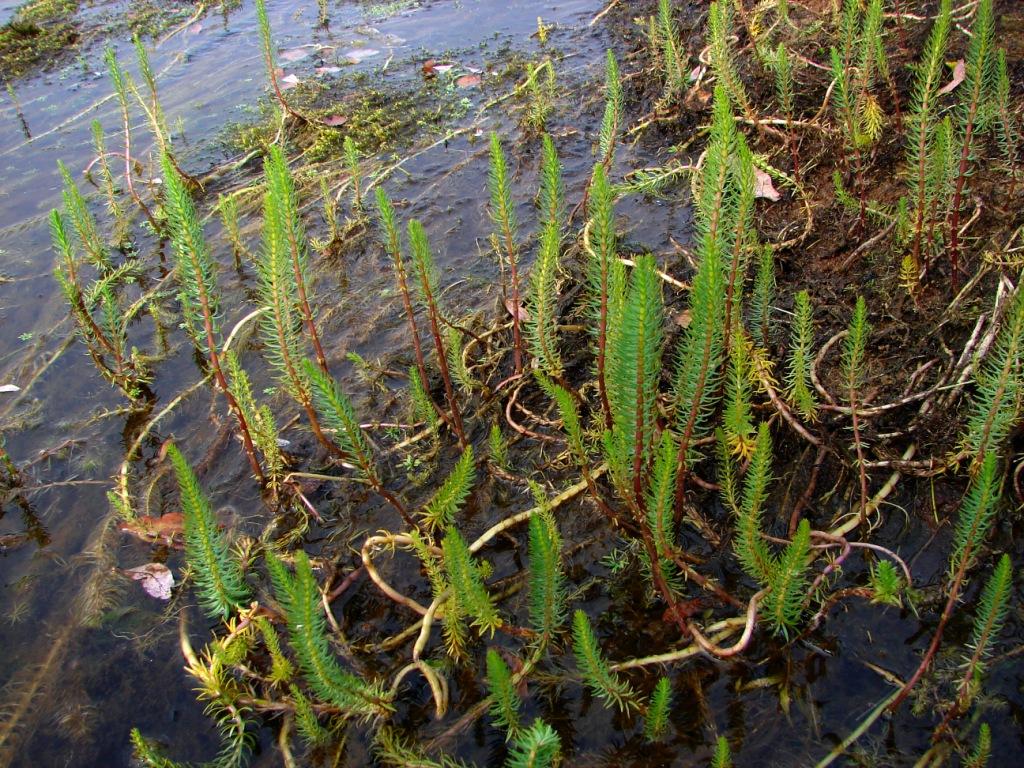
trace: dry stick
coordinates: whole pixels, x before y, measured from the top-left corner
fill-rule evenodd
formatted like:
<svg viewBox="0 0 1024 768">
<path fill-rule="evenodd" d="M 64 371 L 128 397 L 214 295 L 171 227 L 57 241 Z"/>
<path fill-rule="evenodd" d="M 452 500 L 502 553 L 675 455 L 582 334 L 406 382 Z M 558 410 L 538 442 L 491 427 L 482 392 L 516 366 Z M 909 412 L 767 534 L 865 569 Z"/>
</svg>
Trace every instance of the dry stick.
<svg viewBox="0 0 1024 768">
<path fill-rule="evenodd" d="M 506 403 L 505 412 L 506 422 L 518 433 L 524 436 L 546 442 L 560 442 L 559 438 L 535 432 L 524 427 L 513 419 L 511 411 L 514 406 L 520 407 L 516 401 L 519 392 L 525 385 L 525 379 L 513 392 Z"/>
<path fill-rule="evenodd" d="M 697 642 L 692 642 L 683 648 L 655 655 L 627 660 L 609 665 L 611 671 L 619 671 L 653 665 L 662 665 L 678 661 L 682 661 L 697 655 L 704 650 Z M 717 622 L 706 629 L 705 639 L 716 645 L 736 633 L 741 627 L 745 629 L 747 622 L 746 617 L 735 617 Z"/>
<path fill-rule="evenodd" d="M 756 623 L 758 603 L 767 590 L 761 590 L 750 598 L 745 618 L 744 630 L 740 638 L 732 645 L 724 648 L 709 640 L 701 633 L 693 623 L 688 623 L 689 632 L 701 649 L 719 658 L 728 658 L 736 655 L 744 651 L 750 643 Z"/>
<path fill-rule="evenodd" d="M 788 406 L 779 396 L 772 385 L 770 380 L 764 372 L 759 370 L 757 374 L 761 385 L 775 409 L 782 417 L 797 433 L 811 444 L 821 449 L 822 445 L 821 439 L 809 432 L 792 413 Z"/>
<path fill-rule="evenodd" d="M 692 580 L 704 589 L 713 593 L 721 600 L 726 603 L 738 607 L 742 607 L 742 603 L 736 598 L 719 585 L 709 578 L 704 576 L 694 569 L 693 566 L 684 559 L 686 555 L 682 552 L 671 552 L 672 561 L 686 574 L 687 578 Z"/>
<path fill-rule="evenodd" d="M 891 705 L 899 694 L 899 690 L 881 701 L 863 721 L 838 745 L 832 749 L 828 755 L 816 764 L 814 768 L 827 768 L 863 735 L 883 714 Z"/>
</svg>

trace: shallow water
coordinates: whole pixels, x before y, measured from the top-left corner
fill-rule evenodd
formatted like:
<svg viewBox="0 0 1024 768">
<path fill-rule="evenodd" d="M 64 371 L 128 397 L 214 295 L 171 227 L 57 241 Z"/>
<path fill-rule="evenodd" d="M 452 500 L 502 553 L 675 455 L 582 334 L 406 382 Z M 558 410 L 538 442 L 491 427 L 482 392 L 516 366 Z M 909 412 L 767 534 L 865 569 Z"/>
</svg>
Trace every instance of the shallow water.
<svg viewBox="0 0 1024 768">
<path fill-rule="evenodd" d="M 90 121 L 103 124 L 109 149 L 119 149 L 120 120 L 97 43 L 56 69 L 13 83 L 30 138 L 5 93 L 0 112 L 0 383 L 22 386 L 24 393 L 0 395 L 0 424 L 10 452 L 20 465 L 39 457 L 27 471 L 38 484 L 80 483 L 31 491 L 31 509 L 8 504 L 0 518 L 0 535 L 34 531 L 35 540 L 0 554 L 0 679 L 6 703 L 29 688 L 28 707 L 11 713 L 18 726 L 0 746 L 0 765 L 127 765 L 129 726 L 174 743 L 177 757 L 202 759 L 216 752 L 215 736 L 191 695 L 176 642 L 177 621 L 160 622 L 161 606 L 111 572 L 112 566 L 131 567 L 151 559 L 148 546 L 113 533 L 111 556 L 90 557 L 110 520 L 106 492 L 136 425 L 116 413 L 87 424 L 91 417 L 122 405 L 117 395 L 98 377 L 78 344 L 65 348 L 70 328 L 51 270 L 54 262 L 46 216 L 61 201 L 57 159 L 66 163 L 77 181 L 92 158 Z M 329 29 L 316 27 L 317 3 L 268 3 L 275 42 L 282 51 L 313 43 L 334 47 L 294 63 L 282 62 L 286 72 L 310 78 L 314 66 L 334 65 L 400 85 L 418 78 L 421 61 L 444 56 L 476 68 L 502 44 L 529 50 L 538 15 L 563 27 L 551 37 L 567 39 L 572 28 L 595 11 L 596 3 L 582 1 L 564 4 L 428 2 L 385 6 L 351 3 L 333 4 Z M 147 41 L 163 105 L 188 169 L 199 174 L 228 156 L 218 138 L 225 122 L 251 122 L 267 89 L 252 4 L 222 14 L 213 9 L 164 42 Z M 476 262 L 484 178 L 478 165 L 453 176 L 441 191 L 426 189 L 425 180 L 481 149 L 460 139 L 410 161 L 399 193 L 410 198 L 408 213 L 424 216 L 432 233 L 452 232 L 438 254 L 441 265 L 459 271 Z M 351 299 L 337 307 L 324 332 L 333 359 L 345 375 L 344 352 L 356 351 L 370 359 L 387 350 L 408 348 L 388 278 L 375 251 L 344 266 L 343 278 L 389 300 L 380 307 Z M 256 533 L 265 522 L 258 495 L 244 478 L 246 471 L 231 452 L 204 480 L 219 502 L 229 498 L 243 528 Z M 211 398 L 204 392 L 188 402 L 164 424 L 159 436 L 186 440 L 197 455 L 204 453 Z M 153 387 L 159 408 L 202 375 L 179 338 L 177 351 L 158 366 Z M 100 629 L 74 630 L 84 584 L 112 584 L 122 593 Z M 227 270 L 221 277 L 228 305 L 239 304 L 251 280 Z M 146 157 L 151 143 L 137 114 L 133 116 L 133 155 Z M 336 304 L 337 274 L 321 274 L 321 311 Z M 127 70 L 135 71 L 130 41 L 116 36 L 110 40 Z M 497 271 L 490 263 L 463 294 L 476 293 Z M 344 61 L 346 51 L 378 50 L 354 67 Z M 485 98 L 479 88 L 465 94 L 473 108 Z M 149 328 L 139 328 L 139 345 L 151 343 Z M 442 222 L 439 213 L 456 208 L 462 214 Z M 577 59 L 573 65 L 586 70 L 594 62 Z M 241 306 L 229 313 L 229 322 L 243 314 Z M 88 12 L 117 12 L 101 5 Z"/>
<path fill-rule="evenodd" d="M 0 425 L 12 455 L 42 487 L 29 492 L 30 506 L 7 505 L 0 513 L 0 535 L 32 532 L 31 542 L 0 554 L 0 717 L 0 765 L 129 766 L 129 727 L 170 746 L 175 759 L 203 761 L 217 752 L 216 734 L 195 702 L 177 644 L 179 616 L 191 597 L 180 595 L 167 610 L 113 571 L 153 560 L 153 548 L 111 530 L 106 491 L 140 423 L 114 411 L 122 401 L 97 375 L 79 345 L 65 346 L 71 328 L 51 274 L 53 259 L 45 215 L 61 201 L 57 158 L 78 178 L 92 157 L 89 121 L 101 120 L 111 148 L 119 148 L 119 119 L 96 43 L 56 70 L 14 83 L 31 140 L 5 94 L 0 109 L 0 382 L 23 386 L 24 395 L 0 394 Z M 911 668 L 932 630 L 903 612 L 856 604 L 835 611 L 809 644 L 796 646 L 789 657 L 757 656 L 732 662 L 701 661 L 678 670 L 672 735 L 664 744 L 645 746 L 634 721 L 609 711 L 573 684 L 529 703 L 556 727 L 578 765 L 705 765 L 716 733 L 728 735 L 739 765 L 807 766 L 845 736 L 891 688 L 865 661 L 902 672 Z M 593 157 L 604 49 L 615 40 L 604 25 L 586 26 L 603 4 L 584 0 L 556 4 L 488 1 L 377 6 L 356 3 L 332 4 L 329 29 L 316 27 L 317 3 L 269 2 L 274 39 L 282 52 L 312 43 L 333 47 L 284 66 L 285 72 L 311 78 L 314 66 L 337 65 L 399 88 L 417 88 L 422 62 L 433 57 L 484 70 L 514 52 L 536 53 L 536 17 L 556 25 L 549 45 L 563 55 L 557 67 L 563 95 L 551 126 L 565 170 L 568 200 L 579 200 Z M 515 114 L 503 108 L 475 115 L 492 90 L 467 88 L 468 112 L 455 126 L 472 129 L 437 146 L 429 130 L 398 153 L 409 160 L 385 182 L 402 219 L 423 218 L 442 269 L 446 303 L 462 312 L 498 313 L 498 268 L 486 252 L 486 132 L 495 127 L 516 142 Z M 220 139 L 224 122 L 255 120 L 266 89 L 253 8 L 248 3 L 223 15 L 215 8 L 156 46 L 151 54 L 163 104 L 187 169 L 200 174 L 231 155 Z M 352 352 L 395 368 L 409 363 L 409 343 L 389 272 L 377 247 L 363 239 L 351 253 L 317 263 L 316 294 L 332 369 L 367 413 L 392 406 L 392 392 L 369 392 L 344 354 Z M 241 455 L 214 438 L 224 421 L 222 404 L 203 389 L 168 416 L 131 469 L 138 492 L 154 487 L 148 514 L 171 511 L 151 470 L 162 439 L 176 437 L 194 462 L 215 457 L 201 477 L 225 521 L 255 536 L 270 522 Z M 629 605 L 641 586 L 616 582 L 599 559 L 617 544 L 603 524 L 574 509 L 563 530 L 567 542 L 593 540 L 571 563 L 574 582 L 591 585 L 582 598 L 612 659 L 644 653 L 662 640 L 641 615 L 603 610 L 610 603 Z M 616 207 L 625 242 L 649 249 L 684 273 L 679 248 L 690 236 L 690 212 L 683 201 L 664 203 L 628 198 Z M 320 488 L 315 501 L 330 524 L 310 533 L 309 551 L 332 551 L 351 533 L 396 524 L 391 513 L 349 500 L 348 491 Z M 878 725 L 864 744 L 866 765 L 911 765 L 931 731 L 904 714 L 895 724 Z M 157 366 L 153 387 L 159 409 L 202 375 L 187 345 L 173 333 L 171 354 Z M 880 537 L 920 556 L 914 568 L 921 584 L 938 584 L 944 566 L 927 529 L 907 531 L 896 514 Z M 1020 755 L 1021 671 L 1016 666 L 993 682 L 993 690 L 1014 705 L 994 731 L 1003 755 Z M 367 586 L 335 607 L 385 634 L 403 626 L 389 604 Z M 525 226 L 530 227 L 539 151 L 517 143 L 514 158 L 516 200 Z M 247 312 L 253 273 L 236 274 L 222 245 L 218 247 L 228 326 Z M 481 726 L 468 736 L 461 755 L 486 765 L 500 760 L 503 747 L 498 732 Z M 495 509 L 527 504 L 527 499 L 486 495 L 472 507 L 467 525 L 475 531 L 494 521 Z M 118 591 L 96 629 L 77 626 L 88 597 L 106 588 Z M 621 148 L 618 162 L 624 169 L 658 161 L 656 144 Z M 271 728 L 262 731 L 253 765 L 279 765 Z M 517 555 L 498 546 L 492 558 L 498 577 L 518 571 Z M 136 157 L 147 155 L 149 140 L 137 114 L 133 123 Z M 117 35 L 111 40 L 125 66 L 134 70 L 129 41 Z M 311 446 L 308 434 L 298 427 L 284 432 L 300 453 Z M 198 648 L 207 627 L 191 609 L 189 631 Z M 340 62 L 347 51 L 378 50 L 353 67 Z M 347 764 L 365 764 L 364 745 L 353 739 Z M 144 252 L 153 282 L 161 277 L 159 254 Z M 281 424 L 295 412 L 280 396 L 273 402 Z M 419 577 L 396 566 L 394 576 L 412 590 Z M 770 676 L 787 681 L 785 705 L 777 687 L 758 683 Z M 138 343 L 152 346 L 152 326 L 139 322 Z M 257 372 L 260 351 L 249 346 L 242 357 Z M 250 166 L 229 179 L 242 184 L 256 175 Z M 167 563 L 180 572 L 181 554 L 170 552 Z M 469 703 L 480 693 L 462 680 Z M 14 4 L 0 0 L 0 19 Z M 101 4 L 87 13 L 117 12 Z"/>
</svg>

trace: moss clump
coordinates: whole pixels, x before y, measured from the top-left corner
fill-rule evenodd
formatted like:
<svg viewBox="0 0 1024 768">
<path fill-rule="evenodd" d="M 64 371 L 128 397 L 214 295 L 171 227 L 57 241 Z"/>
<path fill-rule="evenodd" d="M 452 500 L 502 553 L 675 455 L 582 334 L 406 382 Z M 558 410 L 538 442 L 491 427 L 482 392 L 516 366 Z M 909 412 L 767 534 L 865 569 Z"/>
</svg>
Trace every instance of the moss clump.
<svg viewBox="0 0 1024 768">
<path fill-rule="evenodd" d="M 78 0 L 30 0 L 16 10 L 11 20 L 0 29 L 0 69 L 6 77 L 19 77 L 35 65 L 52 58 L 64 49 L 75 46 L 80 35 L 71 20 L 78 8 Z"/>
<path fill-rule="evenodd" d="M 429 124 L 437 117 L 423 108 L 423 100 L 416 98 L 416 94 L 391 92 L 372 88 L 367 88 L 355 92 L 339 106 L 320 106 L 314 113 L 321 117 L 337 114 L 346 116 L 346 122 L 338 128 L 319 128 L 309 149 L 310 159 L 318 161 L 340 154 L 345 136 L 350 136 L 357 146 L 371 153 L 391 148 L 414 137 L 421 125 Z"/>
<path fill-rule="evenodd" d="M 150 38 L 158 36 L 193 16 L 199 8 L 199 2 L 189 2 L 169 4 L 160 0 L 134 0 L 129 6 L 124 17 L 116 20 L 110 26 L 112 31 L 126 27 L 131 33 Z M 230 0 L 224 4 L 225 12 L 233 10 L 240 6 L 239 0 Z"/>
<path fill-rule="evenodd" d="M 414 91 L 384 90 L 365 87 L 359 78 L 353 78 L 328 91 L 317 92 L 314 87 L 304 84 L 287 92 L 286 96 L 294 109 L 311 118 L 310 124 L 296 125 L 289 138 L 308 162 L 322 162 L 342 155 L 344 139 L 350 137 L 363 154 L 372 155 L 410 142 L 423 130 L 432 131 L 440 129 L 458 116 L 459 102 L 445 93 L 440 99 L 433 99 L 421 90 Z M 262 108 L 260 118 L 254 123 L 232 125 L 224 132 L 224 139 L 228 146 L 244 151 L 259 150 L 264 152 L 279 132 L 280 112 L 269 103 Z M 340 126 L 332 127 L 321 123 L 338 114 L 346 118 Z M 343 95 L 338 93 L 342 89 L 356 88 Z"/>
</svg>

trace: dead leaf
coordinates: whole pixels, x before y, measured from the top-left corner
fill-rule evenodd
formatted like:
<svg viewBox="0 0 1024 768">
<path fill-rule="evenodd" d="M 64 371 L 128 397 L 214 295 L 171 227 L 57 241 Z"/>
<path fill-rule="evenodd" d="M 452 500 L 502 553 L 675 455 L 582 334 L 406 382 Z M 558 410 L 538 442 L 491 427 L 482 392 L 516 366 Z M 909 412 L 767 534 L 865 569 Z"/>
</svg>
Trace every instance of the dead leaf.
<svg viewBox="0 0 1024 768">
<path fill-rule="evenodd" d="M 303 47 L 287 50 L 280 53 L 279 56 L 281 60 L 289 62 L 295 62 L 303 59 L 310 55 L 311 51 Z"/>
<path fill-rule="evenodd" d="M 436 61 L 433 59 L 429 59 L 421 66 L 421 71 L 424 76 L 428 78 L 436 76 Z"/>
<path fill-rule="evenodd" d="M 347 122 L 348 118 L 343 115 L 331 115 L 323 119 L 324 124 L 331 127 L 337 127 L 343 125 Z"/>
<path fill-rule="evenodd" d="M 758 168 L 755 168 L 755 198 L 763 198 L 775 202 L 779 201 L 781 197 L 780 193 L 774 188 L 770 175 Z"/>
<path fill-rule="evenodd" d="M 477 86 L 481 84 L 482 80 L 481 76 L 476 74 L 472 74 L 470 75 L 463 75 L 456 80 L 456 85 L 460 88 L 467 88 Z"/>
<path fill-rule="evenodd" d="M 940 96 L 951 92 L 964 81 L 966 74 L 966 67 L 964 59 L 960 59 L 955 63 L 951 80 L 936 93 Z"/>
<path fill-rule="evenodd" d="M 16 385 L 12 384 L 5 384 L 0 386 L 0 393 L 14 393 L 20 391 L 20 387 Z"/>
<path fill-rule="evenodd" d="M 434 66 L 434 71 L 439 74 L 443 74 L 450 71 L 454 69 L 454 65 L 448 64 L 438 65 Z"/>
<path fill-rule="evenodd" d="M 341 67 L 331 66 L 325 66 L 321 67 L 317 67 L 314 72 L 319 76 L 335 74 L 341 71 Z"/>
<path fill-rule="evenodd" d="M 692 312 L 688 309 L 674 314 L 672 318 L 677 326 L 684 329 L 688 327 L 692 320 Z"/>
<path fill-rule="evenodd" d="M 148 563 L 138 567 L 126 570 L 125 573 L 133 579 L 140 582 L 144 591 L 152 597 L 162 600 L 169 600 L 171 596 L 171 590 L 174 585 L 174 578 L 172 572 L 165 565 L 158 563 Z"/>
<path fill-rule="evenodd" d="M 280 85 L 283 91 L 297 86 L 302 81 L 294 74 L 284 76 L 280 80 Z"/>
<path fill-rule="evenodd" d="M 140 516 L 131 521 L 123 521 L 118 524 L 118 529 L 123 532 L 135 536 L 144 541 L 156 541 L 165 540 L 169 545 L 174 545 L 176 537 L 179 541 L 183 537 L 184 529 L 184 522 L 182 513 L 171 512 L 158 517 Z"/>
<path fill-rule="evenodd" d="M 513 675 L 518 675 L 524 667 L 523 660 L 508 649 L 501 647 L 493 647 L 503 659 L 508 666 Z M 520 681 L 517 686 L 517 692 L 521 698 L 525 698 L 528 694 L 527 679 L 527 675 L 522 675 Z"/>
<path fill-rule="evenodd" d="M 529 318 L 529 313 L 521 303 L 517 313 L 514 309 L 515 306 L 510 297 L 504 300 L 506 309 L 512 317 L 518 317 L 520 322 L 528 322 Z"/>
<path fill-rule="evenodd" d="M 30 538 L 27 533 L 20 533 L 16 534 L 10 534 L 0 535 L 0 553 L 4 553 L 9 550 L 15 549 L 29 542 Z"/>
<path fill-rule="evenodd" d="M 380 50 L 369 48 L 355 48 L 342 54 L 349 63 L 354 64 L 358 64 L 364 60 L 380 54 Z"/>
</svg>

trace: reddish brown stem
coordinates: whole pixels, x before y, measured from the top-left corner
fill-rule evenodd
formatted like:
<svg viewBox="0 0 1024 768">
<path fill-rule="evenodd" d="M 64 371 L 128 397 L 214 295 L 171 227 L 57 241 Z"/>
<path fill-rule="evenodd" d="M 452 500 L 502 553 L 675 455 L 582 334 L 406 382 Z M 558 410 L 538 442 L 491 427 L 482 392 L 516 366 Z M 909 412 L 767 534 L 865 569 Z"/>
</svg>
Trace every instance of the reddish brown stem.
<svg viewBox="0 0 1024 768">
<path fill-rule="evenodd" d="M 517 375 L 522 373 L 523 351 L 520 322 L 520 296 L 517 258 L 511 230 L 507 226 L 503 226 L 503 235 L 509 264 L 512 294 L 513 343 L 514 371 Z"/>
<path fill-rule="evenodd" d="M 857 458 L 860 494 L 859 524 L 863 525 L 866 519 L 868 490 L 867 489 L 867 479 L 864 464 L 863 448 L 860 437 L 860 427 L 855 392 L 851 387 L 850 394 L 850 400 L 852 416 L 852 423 L 855 451 Z"/>
<path fill-rule="evenodd" d="M 896 698 L 889 707 L 890 711 L 895 712 L 927 671 L 935 656 L 941 643 L 944 630 L 950 619 L 956 606 L 967 568 L 973 554 L 974 545 L 974 538 L 977 534 L 977 522 L 969 533 L 961 557 L 960 563 L 948 590 L 948 597 L 933 638 L 921 662 L 910 679 L 906 682 Z"/>
<path fill-rule="evenodd" d="M 296 241 L 294 229 L 289 225 L 285 227 L 289 243 L 294 277 L 296 283 L 297 293 L 306 328 L 313 345 L 318 366 L 325 374 L 329 374 L 326 357 L 318 333 L 307 297 L 304 277 L 301 268 L 299 253 L 300 244 Z M 296 211 L 288 210 L 289 217 L 298 215 Z"/>
<path fill-rule="evenodd" d="M 962 195 L 968 169 L 976 112 L 979 99 L 974 97 L 970 108 L 966 125 L 961 155 L 952 200 L 949 218 L 949 249 L 952 288 L 956 292 L 959 282 L 959 257 L 960 251 L 959 244 L 960 212 Z"/>
<path fill-rule="evenodd" d="M 424 355 L 419 337 L 412 300 L 408 286 L 407 276 L 397 237 L 397 230 L 393 230 L 389 238 L 389 246 L 400 290 L 413 344 L 417 367 L 423 386 L 427 387 L 428 378 Z"/>
<path fill-rule="evenodd" d="M 200 280 L 198 284 L 208 349 L 209 362 L 217 385 L 224 395 L 231 411 L 237 419 L 245 451 L 253 473 L 262 486 L 265 482 L 265 478 L 258 461 L 248 425 L 242 412 L 236 400 L 229 390 L 228 384 L 221 368 L 218 354 L 215 345 L 212 321 L 204 283 Z"/>
<path fill-rule="evenodd" d="M 428 275 L 421 274 L 420 279 L 430 321 L 431 331 L 451 418 L 451 423 L 463 451 L 469 445 L 466 437 L 460 412 L 456 401 L 438 320 L 438 311 Z"/>
</svg>

